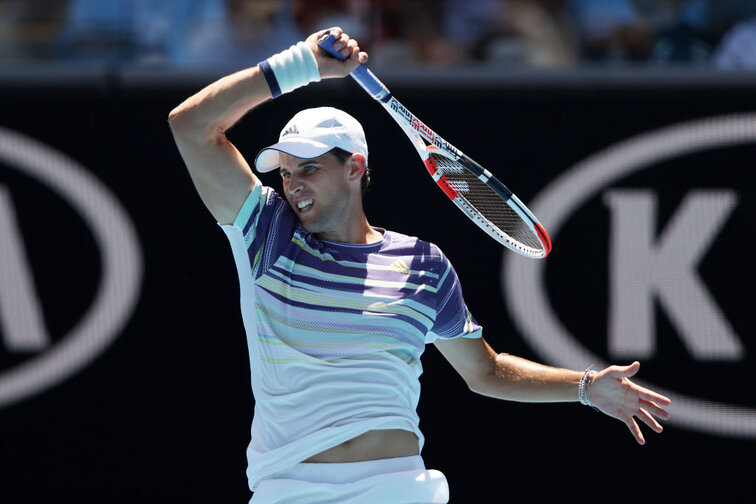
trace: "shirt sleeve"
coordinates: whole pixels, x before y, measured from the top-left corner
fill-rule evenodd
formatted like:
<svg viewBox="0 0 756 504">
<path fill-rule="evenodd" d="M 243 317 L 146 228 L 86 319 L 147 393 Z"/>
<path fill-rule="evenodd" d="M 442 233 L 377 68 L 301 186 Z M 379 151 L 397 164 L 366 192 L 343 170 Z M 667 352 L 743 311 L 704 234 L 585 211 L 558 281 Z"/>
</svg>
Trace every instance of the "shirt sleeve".
<svg viewBox="0 0 756 504">
<path fill-rule="evenodd" d="M 426 336 L 426 343 L 431 343 L 439 338 L 450 339 L 462 337 L 469 338 L 482 338 L 482 328 L 475 320 L 465 303 L 460 282 L 455 270 L 444 254 L 438 249 L 439 256 L 440 274 L 437 294 L 438 304 L 436 310 L 436 318 L 433 326 Z"/>
<path fill-rule="evenodd" d="M 290 241 L 298 224 L 298 220 L 291 210 L 289 204 L 270 187 L 259 185 L 255 185 L 243 204 L 235 220 L 231 225 L 241 231 L 253 271 L 258 271 L 274 261 L 280 253 L 282 247 Z"/>
</svg>

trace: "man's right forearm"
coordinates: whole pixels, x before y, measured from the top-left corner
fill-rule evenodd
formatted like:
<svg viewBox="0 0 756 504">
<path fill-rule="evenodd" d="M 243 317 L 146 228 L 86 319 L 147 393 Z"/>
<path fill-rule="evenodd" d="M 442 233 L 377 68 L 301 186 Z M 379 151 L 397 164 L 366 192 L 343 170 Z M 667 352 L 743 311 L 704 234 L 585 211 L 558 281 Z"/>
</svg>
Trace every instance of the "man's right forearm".
<svg viewBox="0 0 756 504">
<path fill-rule="evenodd" d="M 195 135 L 210 140 L 217 135 L 221 135 L 234 124 L 250 110 L 271 98 L 271 92 L 258 66 L 254 66 L 234 73 L 217 80 L 189 98 L 170 112 L 169 119 L 172 129 L 181 130 L 182 134 Z"/>
<path fill-rule="evenodd" d="M 178 148 L 202 200 L 218 222 L 224 224 L 232 222 L 251 188 L 260 183 L 242 156 L 226 137 L 226 130 L 252 109 L 272 97 L 269 88 L 257 65 L 224 77 L 214 82 L 187 99 L 169 113 L 169 123 Z"/>
</svg>

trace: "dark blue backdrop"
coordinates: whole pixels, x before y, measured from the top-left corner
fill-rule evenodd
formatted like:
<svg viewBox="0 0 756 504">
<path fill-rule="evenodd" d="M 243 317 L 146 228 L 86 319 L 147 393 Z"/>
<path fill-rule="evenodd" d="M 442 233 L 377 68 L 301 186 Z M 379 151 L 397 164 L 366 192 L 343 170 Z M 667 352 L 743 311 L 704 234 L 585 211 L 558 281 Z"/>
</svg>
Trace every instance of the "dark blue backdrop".
<svg viewBox="0 0 756 504">
<path fill-rule="evenodd" d="M 169 110 L 214 77 L 95 73 L 89 77 L 23 76 L 0 83 L 0 125 L 57 149 L 84 166 L 115 194 L 136 226 L 144 267 L 139 301 L 113 343 L 72 376 L 0 407 L 0 494 L 5 502 L 44 502 L 69 496 L 80 502 L 246 502 L 245 450 L 252 407 L 235 272 L 226 240 L 198 199 L 173 142 L 166 121 Z M 424 453 L 428 466 L 442 470 L 451 482 L 452 502 L 487 502 L 515 496 L 595 498 L 648 493 L 669 481 L 674 495 L 692 495 L 700 488 L 745 488 L 740 462 L 756 448 L 753 436 L 716 433 L 717 426 L 690 427 L 671 423 L 660 437 L 645 429 L 648 445 L 638 447 L 623 425 L 578 405 L 527 405 L 501 402 L 473 395 L 432 347 L 424 355 L 423 393 L 419 410 L 427 440 Z M 671 83 L 560 79 L 558 74 L 535 79 L 451 80 L 426 86 L 410 81 L 386 81 L 402 102 L 439 133 L 496 173 L 527 203 L 561 173 L 588 156 L 633 135 L 690 119 L 753 110 L 756 101 L 749 85 L 691 85 L 683 79 Z M 496 350 L 542 360 L 508 310 L 500 280 L 503 251 L 462 216 L 429 181 L 411 146 L 380 108 L 350 80 L 314 85 L 261 107 L 241 121 L 228 135 L 248 158 L 275 139 L 286 120 L 299 108 L 328 104 L 346 109 L 363 122 L 368 138 L 374 182 L 365 203 L 371 223 L 437 242 L 455 263 L 469 305 Z M 626 182 L 626 187 L 652 187 L 668 197 L 659 214 L 665 220 L 691 187 L 732 188 L 740 196 L 737 209 L 702 266 L 701 275 L 746 347 L 745 356 L 733 362 L 694 359 L 679 342 L 674 325 L 658 309 L 656 353 L 643 359 L 642 379 L 682 395 L 741 407 L 746 425 L 754 408 L 750 295 L 751 268 L 746 253 L 750 239 L 752 146 L 690 156 Z M 97 243 L 86 223 L 59 194 L 6 161 L 0 161 L 0 186 L 6 189 L 36 287 L 52 347 L 77 324 L 92 302 L 102 271 Z M 597 201 L 589 201 L 560 232 L 546 266 L 548 287 L 555 310 L 577 341 L 607 361 L 607 210 Z M 14 351 L 0 338 L 0 384 L 36 353 Z M 13 295 L 14 287 L 1 278 L 2 294 Z M 581 242 L 592 246 L 588 254 L 578 253 Z M 648 474 L 651 485 L 633 481 Z M 277 184 L 275 174 L 264 180 Z"/>
</svg>

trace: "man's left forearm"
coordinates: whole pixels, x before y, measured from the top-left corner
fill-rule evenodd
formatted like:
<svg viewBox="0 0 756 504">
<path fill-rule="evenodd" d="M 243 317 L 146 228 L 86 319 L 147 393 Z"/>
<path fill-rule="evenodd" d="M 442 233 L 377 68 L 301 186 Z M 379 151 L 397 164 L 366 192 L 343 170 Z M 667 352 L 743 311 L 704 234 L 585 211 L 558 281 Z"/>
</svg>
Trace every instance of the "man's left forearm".
<svg viewBox="0 0 756 504">
<path fill-rule="evenodd" d="M 561 402 L 576 401 L 578 397 L 578 387 L 584 372 L 552 367 L 534 362 L 512 355 L 503 353 L 496 357 L 493 372 L 470 386 L 472 390 L 483 395 L 502 399 L 525 402 Z"/>
</svg>

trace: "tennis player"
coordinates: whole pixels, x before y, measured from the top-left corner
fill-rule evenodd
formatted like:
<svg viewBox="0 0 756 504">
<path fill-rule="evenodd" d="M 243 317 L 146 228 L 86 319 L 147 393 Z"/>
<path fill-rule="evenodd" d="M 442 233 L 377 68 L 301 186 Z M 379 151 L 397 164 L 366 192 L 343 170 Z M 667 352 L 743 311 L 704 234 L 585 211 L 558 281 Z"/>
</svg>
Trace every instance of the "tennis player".
<svg viewBox="0 0 756 504">
<path fill-rule="evenodd" d="M 229 238 L 239 275 L 242 314 L 247 336 L 255 407 L 247 456 L 251 503 L 446 503 L 450 495 L 444 474 L 426 468 L 420 455 L 424 440 L 416 411 L 419 395 L 420 358 L 426 343 L 434 343 L 475 393 L 516 401 L 580 401 L 624 422 L 639 443 L 645 442 L 636 418 L 658 433 L 663 430 L 656 418 L 667 419 L 669 399 L 629 381 L 640 365 L 612 366 L 598 372 L 558 369 L 496 352 L 482 339 L 482 330 L 466 307 L 455 270 L 436 245 L 370 225 L 361 202 L 368 179 L 368 149 L 362 126 L 346 112 L 328 107 L 300 111 L 283 127 L 278 142 L 262 150 L 253 163 L 258 172 L 280 171 L 283 195 L 264 185 L 224 133 L 242 117 L 264 102 L 320 79 L 342 77 L 369 59 L 353 38 L 334 27 L 335 49 L 348 59 L 342 62 L 319 51 L 317 42 L 320 32 L 257 65 L 221 78 L 187 99 L 170 113 L 169 121 L 176 143 L 202 200 Z M 268 125 L 259 125 L 258 135 L 264 135 Z"/>
</svg>

